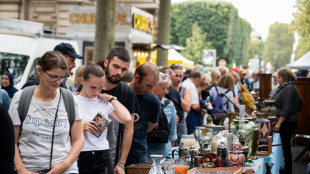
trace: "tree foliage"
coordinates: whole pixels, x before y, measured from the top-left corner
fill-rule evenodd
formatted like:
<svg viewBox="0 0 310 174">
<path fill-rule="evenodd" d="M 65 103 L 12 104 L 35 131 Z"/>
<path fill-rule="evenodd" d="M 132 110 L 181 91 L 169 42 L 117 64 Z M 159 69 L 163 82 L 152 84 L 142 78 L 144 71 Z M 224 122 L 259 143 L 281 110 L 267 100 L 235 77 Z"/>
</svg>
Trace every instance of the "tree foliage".
<svg viewBox="0 0 310 174">
<path fill-rule="evenodd" d="M 276 22 L 277 23 L 272 24 L 269 29 L 269 34 L 266 41 L 265 46 L 263 53 L 263 59 L 265 63 L 269 62 L 273 65 L 275 70 L 276 70 L 284 66 L 290 62 L 291 56 L 293 49 L 294 39 L 294 35 L 289 29 L 289 24 L 280 23 Z"/>
<path fill-rule="evenodd" d="M 310 1 L 308 0 L 296 0 L 296 5 L 297 11 L 293 14 L 294 18 L 294 19 L 291 24 L 294 30 L 297 30 L 299 35 L 303 36 L 304 35 L 309 35 L 310 33 Z"/>
<path fill-rule="evenodd" d="M 227 2 L 211 1 L 202 1 L 188 2 L 173 4 L 172 9 L 170 39 L 170 44 L 177 44 L 182 46 L 186 46 L 186 41 L 192 34 L 192 26 L 188 24 L 196 23 L 206 35 L 206 41 L 211 42 L 210 48 L 216 49 L 217 53 L 217 60 L 221 59 L 225 59 L 228 64 L 234 62 L 241 64 L 247 56 L 248 47 L 250 38 L 251 27 L 249 23 L 243 19 L 239 18 L 237 9 L 232 4 Z"/>
<path fill-rule="evenodd" d="M 201 64 L 202 60 L 202 50 L 210 48 L 211 44 L 210 42 L 206 42 L 206 36 L 207 34 L 203 32 L 201 28 L 199 27 L 197 23 L 196 23 L 192 25 L 192 36 L 186 39 L 186 50 L 181 53 L 183 56 L 197 63 Z"/>
<path fill-rule="evenodd" d="M 310 34 L 308 35 L 301 36 L 299 40 L 298 39 L 298 44 L 295 51 L 295 55 L 294 60 L 297 60 L 305 54 L 310 50 Z"/>
<path fill-rule="evenodd" d="M 293 14 L 294 18 L 294 19 L 291 24 L 292 29 L 296 31 L 297 31 L 300 36 L 297 47 L 295 51 L 295 55 L 294 59 L 296 60 L 298 59 L 310 50 L 310 5 L 310 1 L 308 0 L 296 0 L 296 5 L 297 11 Z"/>
<path fill-rule="evenodd" d="M 262 40 L 255 38 L 251 38 L 248 50 L 248 55 L 246 60 L 243 65 L 243 66 L 247 66 L 248 60 L 251 58 L 255 58 L 256 56 L 257 55 L 260 59 L 262 56 L 263 49 L 264 45 L 264 42 Z"/>
</svg>

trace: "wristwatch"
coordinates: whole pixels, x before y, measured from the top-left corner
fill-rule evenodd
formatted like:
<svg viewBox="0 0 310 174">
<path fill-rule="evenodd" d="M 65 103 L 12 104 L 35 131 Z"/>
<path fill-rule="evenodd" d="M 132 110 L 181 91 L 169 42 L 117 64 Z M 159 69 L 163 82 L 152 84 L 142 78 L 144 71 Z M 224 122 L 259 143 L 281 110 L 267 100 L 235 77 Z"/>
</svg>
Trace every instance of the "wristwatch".
<svg viewBox="0 0 310 174">
<path fill-rule="evenodd" d="M 111 103 L 112 100 L 116 100 L 118 99 L 114 96 L 113 95 L 109 101 Z"/>
</svg>

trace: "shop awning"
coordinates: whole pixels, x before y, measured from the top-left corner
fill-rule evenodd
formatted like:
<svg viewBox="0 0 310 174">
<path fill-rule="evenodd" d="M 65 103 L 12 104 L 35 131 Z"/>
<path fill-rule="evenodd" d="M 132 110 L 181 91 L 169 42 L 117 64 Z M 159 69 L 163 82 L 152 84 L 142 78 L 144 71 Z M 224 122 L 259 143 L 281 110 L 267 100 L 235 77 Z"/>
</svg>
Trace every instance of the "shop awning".
<svg viewBox="0 0 310 174">
<path fill-rule="evenodd" d="M 185 58 L 175 50 L 173 49 L 169 49 L 168 54 L 168 66 L 170 66 L 172 64 L 182 64 L 184 68 L 193 68 L 194 66 L 194 62 Z M 157 57 L 157 50 L 153 51 L 152 51 L 151 55 L 151 59 L 153 63 L 156 63 Z M 138 64 L 142 64 L 146 62 L 146 56 L 137 56 L 137 61 L 140 63 Z"/>
</svg>

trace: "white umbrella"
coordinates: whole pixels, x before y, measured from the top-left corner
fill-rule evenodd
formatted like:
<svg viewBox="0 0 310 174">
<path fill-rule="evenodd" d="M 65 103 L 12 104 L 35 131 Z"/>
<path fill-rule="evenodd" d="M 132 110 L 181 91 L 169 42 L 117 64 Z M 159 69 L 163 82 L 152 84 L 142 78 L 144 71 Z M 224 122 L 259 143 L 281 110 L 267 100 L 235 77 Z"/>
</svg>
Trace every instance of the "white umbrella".
<svg viewBox="0 0 310 174">
<path fill-rule="evenodd" d="M 294 62 L 291 63 L 286 65 L 288 67 L 294 69 L 306 70 L 310 69 L 310 51 L 309 51 L 299 59 Z"/>
</svg>

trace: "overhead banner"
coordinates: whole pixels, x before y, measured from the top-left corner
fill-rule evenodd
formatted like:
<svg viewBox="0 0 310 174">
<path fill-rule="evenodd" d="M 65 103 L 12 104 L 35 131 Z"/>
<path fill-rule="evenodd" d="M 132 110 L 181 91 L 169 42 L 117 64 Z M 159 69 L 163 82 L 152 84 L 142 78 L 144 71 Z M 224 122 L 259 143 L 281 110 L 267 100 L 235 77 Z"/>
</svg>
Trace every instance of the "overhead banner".
<svg viewBox="0 0 310 174">
<path fill-rule="evenodd" d="M 203 50 L 202 64 L 205 66 L 211 66 L 215 67 L 216 65 L 216 51 L 215 49 L 211 49 L 209 50 Z"/>
</svg>

